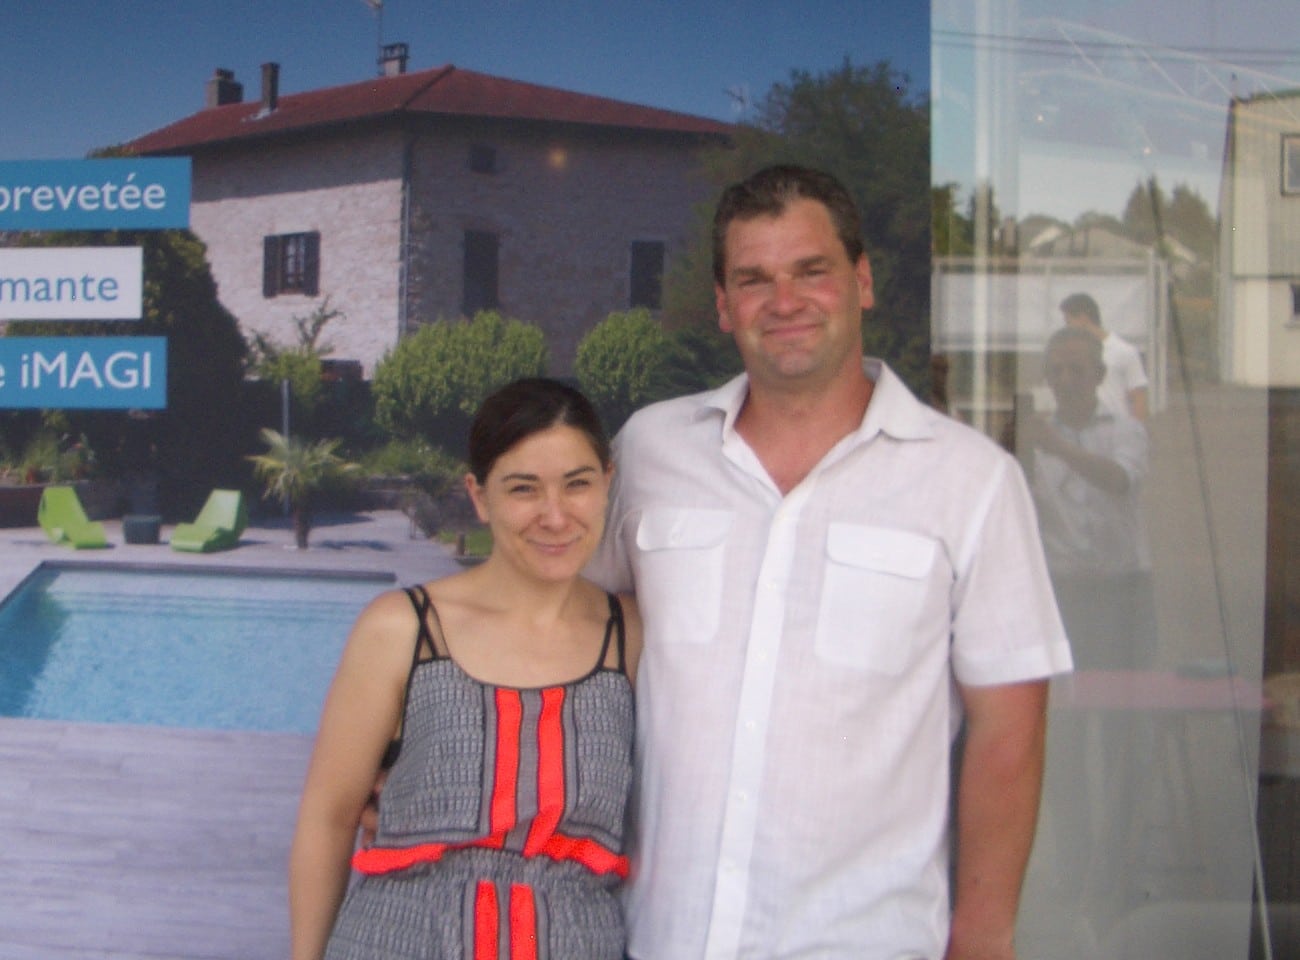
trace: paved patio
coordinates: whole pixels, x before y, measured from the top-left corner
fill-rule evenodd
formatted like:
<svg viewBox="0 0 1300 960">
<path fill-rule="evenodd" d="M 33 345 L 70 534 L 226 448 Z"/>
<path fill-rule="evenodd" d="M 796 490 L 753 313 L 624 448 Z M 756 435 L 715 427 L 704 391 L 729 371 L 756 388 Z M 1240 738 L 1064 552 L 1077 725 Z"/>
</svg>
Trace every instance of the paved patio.
<svg viewBox="0 0 1300 960">
<path fill-rule="evenodd" d="M 285 870 L 290 837 L 312 738 L 296 735 L 182 730 L 0 718 L 0 838 L 0 956 L 6 960 L 280 960 L 288 954 Z M 287 520 L 251 525 L 235 550 L 207 555 L 181 554 L 168 548 L 166 526 L 159 545 L 124 545 L 119 522 L 107 521 L 109 550 L 77 551 L 50 544 L 38 528 L 0 529 L 0 597 L 47 560 L 148 565 L 236 567 L 271 570 L 392 572 L 399 584 L 435 578 L 459 569 L 446 549 L 413 533 L 407 518 L 396 510 L 320 517 L 307 551 L 296 551 Z"/>
</svg>

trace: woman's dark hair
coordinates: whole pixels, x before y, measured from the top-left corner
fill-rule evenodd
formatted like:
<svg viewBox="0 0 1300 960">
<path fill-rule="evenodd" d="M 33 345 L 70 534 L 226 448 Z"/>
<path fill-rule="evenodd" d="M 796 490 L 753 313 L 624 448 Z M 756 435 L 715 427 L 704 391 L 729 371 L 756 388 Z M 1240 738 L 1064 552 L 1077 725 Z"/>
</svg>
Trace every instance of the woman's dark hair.
<svg viewBox="0 0 1300 960">
<path fill-rule="evenodd" d="M 502 455 L 530 436 L 561 424 L 574 428 L 586 435 L 603 468 L 611 464 L 610 444 L 598 414 L 586 396 L 571 386 L 550 378 L 532 377 L 517 380 L 497 390 L 483 401 L 471 424 L 469 436 L 469 468 L 476 480 L 483 485 L 495 463 Z"/>
</svg>

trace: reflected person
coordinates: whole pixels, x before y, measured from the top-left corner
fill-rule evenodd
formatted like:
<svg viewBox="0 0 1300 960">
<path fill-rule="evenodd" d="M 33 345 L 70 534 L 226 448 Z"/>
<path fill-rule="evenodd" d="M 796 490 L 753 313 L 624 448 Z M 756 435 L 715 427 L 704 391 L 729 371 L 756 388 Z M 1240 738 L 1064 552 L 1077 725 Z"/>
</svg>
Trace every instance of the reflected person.
<svg viewBox="0 0 1300 960">
<path fill-rule="evenodd" d="M 1106 373 L 1101 342 L 1089 331 L 1076 327 L 1062 327 L 1049 339 L 1044 356 L 1045 376 L 1056 403 L 1051 415 L 1030 417 L 1020 426 L 1020 449 L 1032 451 L 1029 470 L 1045 550 L 1057 598 L 1079 669 L 1137 669 L 1151 666 L 1154 657 L 1155 629 L 1150 550 L 1141 503 L 1142 485 L 1148 471 L 1148 438 L 1145 428 L 1133 418 L 1104 406 L 1098 392 Z"/>
<path fill-rule="evenodd" d="M 1098 395 L 1102 405 L 1118 414 L 1128 414 L 1144 424 L 1148 417 L 1148 380 L 1139 351 L 1124 338 L 1103 326 L 1099 307 L 1095 299 L 1087 293 L 1079 292 L 1067 296 L 1059 305 L 1066 325 L 1085 330 L 1094 336 L 1102 346 L 1102 359 L 1106 369 L 1105 377 L 1099 386 Z"/>
</svg>

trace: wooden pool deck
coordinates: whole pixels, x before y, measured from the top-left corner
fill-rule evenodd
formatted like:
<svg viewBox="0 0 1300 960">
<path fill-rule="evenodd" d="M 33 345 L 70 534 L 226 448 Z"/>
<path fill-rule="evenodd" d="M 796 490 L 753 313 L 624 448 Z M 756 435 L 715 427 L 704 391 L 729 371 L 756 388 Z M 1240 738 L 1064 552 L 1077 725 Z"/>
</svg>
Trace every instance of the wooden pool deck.
<svg viewBox="0 0 1300 960">
<path fill-rule="evenodd" d="M 11 960 L 281 960 L 288 956 L 286 864 L 299 794 L 312 740 L 302 735 L 190 730 L 0 718 L 0 959 Z M 287 523 L 249 528 L 237 549 L 210 555 L 179 554 L 162 545 L 125 545 L 115 525 L 109 522 L 110 550 L 75 551 L 48 543 L 39 529 L 0 530 L 0 598 L 45 560 L 250 567 L 284 571 L 388 571 L 399 584 L 434 578 L 459 569 L 444 547 L 410 535 L 408 520 L 397 512 L 321 518 L 307 551 L 293 551 Z"/>
<path fill-rule="evenodd" d="M 108 960 L 253 960 L 288 956 L 285 870 L 297 799 L 312 741 L 308 736 L 194 731 L 1 718 L 0 727 L 0 838 L 0 955 L 7 960 Z"/>
</svg>

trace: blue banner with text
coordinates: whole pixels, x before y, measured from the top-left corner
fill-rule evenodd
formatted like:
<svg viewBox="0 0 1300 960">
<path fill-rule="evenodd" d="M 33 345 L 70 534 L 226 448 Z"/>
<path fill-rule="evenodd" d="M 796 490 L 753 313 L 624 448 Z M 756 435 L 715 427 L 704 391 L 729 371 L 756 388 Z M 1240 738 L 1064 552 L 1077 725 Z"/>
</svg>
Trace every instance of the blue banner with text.
<svg viewBox="0 0 1300 960">
<path fill-rule="evenodd" d="M 167 350 L 165 337 L 0 337 L 0 409 L 165 409 L 166 403 Z"/>
<path fill-rule="evenodd" d="M 147 229 L 188 227 L 191 192 L 191 167 L 189 158 L 106 158 L 102 159 L 0 162 L 0 230 Z"/>
</svg>

